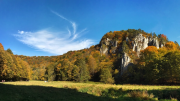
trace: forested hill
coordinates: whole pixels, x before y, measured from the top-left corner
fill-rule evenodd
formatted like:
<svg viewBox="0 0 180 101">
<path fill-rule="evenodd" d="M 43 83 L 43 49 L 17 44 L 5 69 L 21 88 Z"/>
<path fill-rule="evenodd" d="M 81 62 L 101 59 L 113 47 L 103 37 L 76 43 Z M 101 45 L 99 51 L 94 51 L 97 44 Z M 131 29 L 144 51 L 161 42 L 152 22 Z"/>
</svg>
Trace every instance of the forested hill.
<svg viewBox="0 0 180 101">
<path fill-rule="evenodd" d="M 9 49 L 8 49 L 5 51 L 3 46 L 0 42 L 0 80 L 6 80 L 10 81 L 13 80 L 13 81 L 20 80 L 24 80 L 31 79 L 31 72 L 32 72 L 31 68 L 27 62 L 22 60 L 22 59 L 14 55 L 13 54 L 11 50 Z"/>
<path fill-rule="evenodd" d="M 19 55 L 20 56 L 11 54 L 11 57 L 13 56 L 19 59 L 25 60 L 30 68 L 31 79 L 42 80 L 46 80 L 53 81 L 51 80 L 70 81 L 85 82 L 89 80 L 96 81 L 100 81 L 106 83 L 130 83 L 153 84 L 165 84 L 180 83 L 180 73 L 179 75 L 180 69 L 180 47 L 177 42 L 173 42 L 169 41 L 167 37 L 163 34 L 156 35 L 156 33 L 147 33 L 140 29 L 137 30 L 133 29 L 126 30 L 116 31 L 111 31 L 105 34 L 102 38 L 98 45 L 92 46 L 89 48 L 76 51 L 70 51 L 65 54 L 58 56 L 47 57 L 45 56 L 37 56 L 32 57 Z M 7 49 L 5 52 L 2 48 L 2 53 L 10 54 Z M 7 56 L 1 54 L 1 57 Z M 5 64 L 5 62 L 1 62 L 1 64 Z M 1 73 L 4 69 L 2 67 Z M 7 79 L 11 78 L 9 75 Z M 4 78 L 4 76 L 1 77 Z"/>
</svg>

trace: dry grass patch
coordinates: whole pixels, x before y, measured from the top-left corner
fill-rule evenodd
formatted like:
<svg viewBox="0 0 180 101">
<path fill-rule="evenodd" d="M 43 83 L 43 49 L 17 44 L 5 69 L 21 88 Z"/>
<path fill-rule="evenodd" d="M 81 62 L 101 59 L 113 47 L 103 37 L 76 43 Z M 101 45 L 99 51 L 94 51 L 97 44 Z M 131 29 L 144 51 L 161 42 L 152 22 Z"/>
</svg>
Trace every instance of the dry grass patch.
<svg viewBox="0 0 180 101">
<path fill-rule="evenodd" d="M 136 98 L 140 98 L 144 100 L 149 100 L 154 98 L 154 95 L 152 93 L 150 94 L 149 95 L 147 91 L 132 91 L 128 93 L 128 96 L 131 97 Z"/>
</svg>

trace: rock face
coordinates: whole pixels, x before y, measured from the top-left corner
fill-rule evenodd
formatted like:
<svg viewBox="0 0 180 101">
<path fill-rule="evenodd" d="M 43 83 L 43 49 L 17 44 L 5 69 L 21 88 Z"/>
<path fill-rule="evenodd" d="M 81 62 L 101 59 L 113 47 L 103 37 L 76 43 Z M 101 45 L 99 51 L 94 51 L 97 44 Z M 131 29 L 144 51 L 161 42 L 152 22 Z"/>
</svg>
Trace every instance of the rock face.
<svg viewBox="0 0 180 101">
<path fill-rule="evenodd" d="M 150 36 L 145 36 L 142 34 L 138 34 L 134 39 L 134 41 L 130 40 L 127 36 L 126 38 L 126 42 L 131 41 L 132 41 L 132 50 L 135 51 L 136 51 L 138 58 L 140 54 L 140 51 L 145 49 L 149 46 L 156 46 L 159 50 L 159 46 L 161 49 L 165 44 L 166 43 L 159 42 L 158 38 L 157 37 L 153 38 L 149 37 Z M 119 41 L 112 40 L 108 38 L 101 41 L 101 43 L 100 54 L 102 55 L 103 54 L 107 55 L 110 51 L 110 49 L 112 53 L 120 52 L 122 51 L 122 47 L 119 47 L 117 50 L 117 42 Z M 131 62 L 131 58 L 130 58 L 127 53 L 123 53 L 122 55 L 121 64 L 121 74 L 122 76 L 123 72 L 127 70 L 128 66 L 134 64 Z"/>
<path fill-rule="evenodd" d="M 160 47 L 159 42 L 156 36 L 156 38 L 145 37 L 141 34 L 140 34 L 136 36 L 134 40 L 133 49 L 133 51 L 136 51 L 139 58 L 140 51 L 145 49 L 149 46 L 156 46 L 159 50 L 159 45 Z"/>
<path fill-rule="evenodd" d="M 108 48 L 105 46 L 101 45 L 100 51 L 101 57 L 102 55 L 103 54 L 107 54 L 108 52 Z"/>
<path fill-rule="evenodd" d="M 124 53 L 122 57 L 121 64 L 121 76 L 123 73 L 124 72 L 127 70 L 128 66 L 132 65 L 131 60 L 131 58 L 126 54 L 128 53 Z"/>
<path fill-rule="evenodd" d="M 160 43 L 159 47 L 161 48 L 165 46 L 165 43 L 161 42 Z"/>
<path fill-rule="evenodd" d="M 159 46 L 161 49 L 164 45 L 164 43 L 160 43 L 160 45 L 157 37 L 154 38 L 146 37 L 141 34 L 140 34 L 136 36 L 132 45 L 133 47 L 133 51 L 136 51 L 139 58 L 140 52 L 140 51 L 145 49 L 149 46 L 156 46 L 159 50 Z M 129 65 L 133 63 L 129 62 L 131 61 L 131 59 L 125 52 L 121 60 L 121 76 L 125 70 L 126 71 Z M 126 38 L 126 42 L 128 40 L 127 36 Z"/>
<path fill-rule="evenodd" d="M 114 51 L 114 54 L 117 46 L 117 41 L 109 39 L 108 37 L 107 39 L 102 41 L 101 44 L 100 52 L 101 56 L 103 54 L 108 54 L 109 50 L 110 47 L 114 47 L 113 51 L 114 49 L 113 53 Z"/>
</svg>

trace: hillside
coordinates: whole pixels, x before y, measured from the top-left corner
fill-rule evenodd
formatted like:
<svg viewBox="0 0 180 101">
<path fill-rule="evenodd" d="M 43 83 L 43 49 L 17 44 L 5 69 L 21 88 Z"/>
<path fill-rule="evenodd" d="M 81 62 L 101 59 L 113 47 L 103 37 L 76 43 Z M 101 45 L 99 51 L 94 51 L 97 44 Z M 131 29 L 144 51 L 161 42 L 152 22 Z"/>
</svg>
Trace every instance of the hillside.
<svg viewBox="0 0 180 101">
<path fill-rule="evenodd" d="M 22 60 L 22 59 L 14 55 L 13 54 L 11 50 L 10 49 L 4 50 L 4 48 L 2 44 L 0 44 L 0 80 L 12 81 L 13 79 L 13 81 L 20 80 L 26 80 L 31 79 L 31 68 L 27 62 Z"/>
<path fill-rule="evenodd" d="M 106 83 L 130 83 L 153 84 L 175 84 L 179 83 L 180 77 L 179 73 L 180 71 L 180 50 L 178 43 L 169 41 L 167 37 L 163 34 L 156 35 L 155 33 L 147 33 L 140 29 L 137 30 L 133 29 L 127 29 L 129 30 L 113 31 L 115 32 L 110 31 L 104 35 L 98 44 L 89 48 L 76 51 L 70 51 L 65 54 L 58 56 L 47 57 L 43 56 L 34 57 L 24 56 L 20 56 L 16 55 L 17 58 L 20 58 L 28 63 L 31 69 L 31 78 L 36 80 L 61 81 L 70 81 L 85 82 L 89 80 L 96 81 L 100 81 Z"/>
</svg>

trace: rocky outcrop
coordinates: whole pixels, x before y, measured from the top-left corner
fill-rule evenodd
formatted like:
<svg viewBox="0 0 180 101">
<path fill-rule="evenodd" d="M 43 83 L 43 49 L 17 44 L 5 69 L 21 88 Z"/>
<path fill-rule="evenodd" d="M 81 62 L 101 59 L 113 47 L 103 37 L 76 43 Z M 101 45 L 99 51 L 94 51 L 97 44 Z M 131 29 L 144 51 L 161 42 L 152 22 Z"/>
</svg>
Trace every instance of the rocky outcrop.
<svg viewBox="0 0 180 101">
<path fill-rule="evenodd" d="M 135 51 L 136 51 L 138 58 L 140 55 L 141 50 L 143 50 L 147 48 L 149 46 L 156 46 L 159 50 L 159 46 L 161 49 L 165 44 L 161 42 L 160 43 L 157 37 L 153 38 L 152 38 L 148 36 L 146 36 L 142 34 L 138 34 L 133 40 L 133 41 L 127 37 L 125 38 L 127 39 L 125 39 L 128 44 L 130 40 L 132 43 L 131 42 L 132 46 L 132 50 Z M 117 51 L 117 42 L 119 41 L 112 40 L 108 38 L 105 39 L 101 40 L 101 46 L 100 51 L 101 55 L 106 54 L 104 55 L 108 55 L 108 54 L 110 51 L 111 49 L 111 53 L 122 52 L 122 47 L 119 47 Z M 122 76 L 123 72 L 127 70 L 128 66 L 134 64 L 131 62 L 131 58 L 130 58 L 127 53 L 123 53 L 122 55 L 121 64 L 121 74 Z"/>
<path fill-rule="evenodd" d="M 139 56 L 141 50 L 143 50 L 148 47 L 149 40 L 147 40 L 149 39 L 145 37 L 141 34 L 139 34 L 139 35 L 135 37 L 133 47 L 133 51 L 136 51 L 138 56 Z"/>
<path fill-rule="evenodd" d="M 117 46 L 117 41 L 109 39 L 109 38 L 106 39 L 101 41 L 101 45 L 100 52 L 101 56 L 103 54 L 108 54 L 110 47 L 113 47 L 113 52 L 114 54 Z"/>
<path fill-rule="evenodd" d="M 101 57 L 102 55 L 103 54 L 107 54 L 108 52 L 108 48 L 105 46 L 101 45 L 100 51 Z"/>
<path fill-rule="evenodd" d="M 160 43 L 159 47 L 161 48 L 165 46 L 165 43 L 161 42 Z"/>
<path fill-rule="evenodd" d="M 159 50 L 159 42 L 157 37 L 153 38 L 151 39 L 150 37 L 149 40 L 148 46 L 156 46 Z"/>
<path fill-rule="evenodd" d="M 159 42 L 157 37 L 153 38 L 149 37 L 146 37 L 141 34 L 140 34 L 136 36 L 134 40 L 133 49 L 133 51 L 136 51 L 139 58 L 140 51 L 145 49 L 149 46 L 156 46 L 159 50 L 159 45 L 160 47 Z M 163 45 L 160 46 L 163 47 Z"/>
<path fill-rule="evenodd" d="M 121 61 L 121 75 L 127 70 L 128 66 L 132 65 L 131 60 L 131 58 L 126 54 L 128 53 L 123 53 L 123 55 Z"/>
<path fill-rule="evenodd" d="M 132 44 L 133 47 L 133 51 L 136 51 L 139 58 L 140 52 L 140 51 L 145 49 L 149 46 L 156 46 L 159 50 L 159 46 L 161 49 L 164 45 L 164 43 L 159 42 L 157 37 L 153 38 L 149 37 L 146 37 L 141 34 L 137 35 L 134 39 L 134 42 Z M 126 71 L 129 65 L 132 65 L 131 61 L 130 63 L 131 59 L 125 52 L 123 56 L 122 55 L 121 66 L 121 76 L 125 70 Z M 130 38 L 126 37 L 126 41 L 130 40 L 128 39 Z"/>
</svg>

